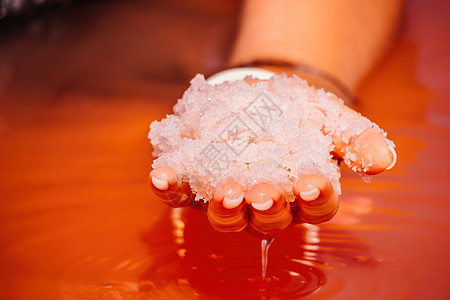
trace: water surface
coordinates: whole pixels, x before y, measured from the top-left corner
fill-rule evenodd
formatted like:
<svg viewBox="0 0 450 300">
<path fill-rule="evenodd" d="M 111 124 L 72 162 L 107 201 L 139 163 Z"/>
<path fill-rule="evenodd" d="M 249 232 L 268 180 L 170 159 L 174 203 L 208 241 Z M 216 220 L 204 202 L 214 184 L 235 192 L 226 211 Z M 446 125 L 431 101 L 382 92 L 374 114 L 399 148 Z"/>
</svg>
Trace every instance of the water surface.
<svg viewBox="0 0 450 300">
<path fill-rule="evenodd" d="M 449 59 L 448 20 L 442 12 L 448 5 L 442 2 L 411 1 L 407 8 L 405 25 L 398 42 L 388 55 L 362 84 L 358 91 L 360 110 L 386 129 L 397 145 L 399 159 L 396 167 L 367 184 L 347 169 L 342 172 L 343 197 L 340 211 L 332 221 L 319 226 L 297 225 L 282 232 L 271 245 L 266 280 L 261 280 L 260 240 L 246 233 L 226 234 L 215 232 L 201 213 L 191 210 L 173 210 L 160 203 L 152 194 L 147 185 L 151 149 L 146 137 L 149 123 L 166 115 L 186 86 L 186 79 L 158 82 L 150 75 L 144 88 L 142 73 L 136 81 L 106 66 L 108 60 L 97 62 L 115 75 L 99 82 L 83 73 L 72 72 L 68 78 L 58 79 L 47 70 L 42 78 L 34 73 L 33 64 L 63 63 L 65 58 L 73 58 L 69 70 L 89 56 L 69 54 L 77 37 L 60 38 L 51 47 L 64 50 L 53 60 L 42 55 L 26 60 L 27 42 L 35 46 L 35 40 L 25 39 L 1 50 L 14 62 L 11 52 L 24 61 L 10 66 L 10 74 L 3 69 L 0 102 L 0 292 L 3 299 L 290 299 L 303 297 L 307 299 L 448 299 L 450 292 L 448 284 L 450 262 L 448 235 L 450 228 L 448 187 L 450 115 L 448 76 Z M 108 28 L 117 26 L 115 20 L 107 14 L 93 31 L 93 38 L 104 31 L 106 41 L 90 39 L 84 47 L 108 44 Z M 146 18 L 134 7 L 124 6 L 109 11 L 140 24 Z M 209 70 L 197 61 L 186 70 Z M 205 42 L 204 47 L 214 53 L 214 47 Z M 48 70 L 59 70 L 64 67 L 50 65 Z M 206 18 L 194 27 L 213 20 Z M 46 52 L 39 43 L 36 51 Z M 128 34 L 116 38 L 129 39 Z M 227 15 L 229 11 L 215 12 Z"/>
</svg>

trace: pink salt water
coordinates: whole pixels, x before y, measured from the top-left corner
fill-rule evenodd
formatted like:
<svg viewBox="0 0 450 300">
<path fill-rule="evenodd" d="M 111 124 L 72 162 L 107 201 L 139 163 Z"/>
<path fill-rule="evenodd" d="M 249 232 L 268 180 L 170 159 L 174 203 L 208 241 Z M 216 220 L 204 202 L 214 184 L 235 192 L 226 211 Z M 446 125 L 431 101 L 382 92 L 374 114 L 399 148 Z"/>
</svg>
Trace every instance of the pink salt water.
<svg viewBox="0 0 450 300">
<path fill-rule="evenodd" d="M 83 1 L 99 9 L 83 11 L 84 27 L 77 22 L 61 27 L 33 25 L 33 33 L 11 44 L 2 36 L 0 62 L 1 93 L 0 104 L 0 298 L 17 300 L 84 299 L 262 299 L 371 299 L 394 300 L 448 299 L 450 288 L 448 284 L 449 261 L 450 204 L 448 195 L 450 90 L 448 84 L 450 41 L 447 37 L 450 24 L 448 1 L 408 0 L 404 28 L 392 51 L 365 80 L 358 91 L 360 111 L 385 129 L 396 143 L 399 159 L 395 168 L 374 178 L 370 185 L 344 167 L 342 178 L 341 210 L 331 222 L 318 226 L 296 225 L 279 234 L 270 249 L 265 285 L 261 281 L 261 241 L 246 233 L 222 234 L 213 230 L 204 216 L 195 210 L 172 211 L 152 195 L 146 181 L 152 158 L 147 138 L 149 120 L 162 120 L 187 87 L 188 79 L 176 72 L 178 65 L 162 63 L 158 56 L 161 46 L 182 50 L 190 60 L 183 73 L 209 72 L 191 58 L 231 44 L 218 39 L 221 33 L 213 22 L 232 23 L 235 12 L 228 1 L 203 2 L 191 15 L 182 15 L 179 1 L 173 12 L 163 9 L 161 0 L 155 9 L 153 2 L 131 1 L 110 1 L 104 10 L 105 1 Z M 155 68 L 162 66 L 160 73 L 142 73 L 143 61 Z M 44 35 L 40 43 L 39 29 L 55 28 L 55 35 Z M 133 56 L 124 56 L 126 45 L 135 45 Z M 162 82 L 162 76 L 184 79 L 177 82 Z M 197 12 L 204 6 L 216 8 L 203 14 Z M 217 61 L 217 56 L 207 56 L 208 65 Z M 133 59 L 141 54 L 140 64 Z M 72 18 L 79 21 L 80 12 Z"/>
</svg>

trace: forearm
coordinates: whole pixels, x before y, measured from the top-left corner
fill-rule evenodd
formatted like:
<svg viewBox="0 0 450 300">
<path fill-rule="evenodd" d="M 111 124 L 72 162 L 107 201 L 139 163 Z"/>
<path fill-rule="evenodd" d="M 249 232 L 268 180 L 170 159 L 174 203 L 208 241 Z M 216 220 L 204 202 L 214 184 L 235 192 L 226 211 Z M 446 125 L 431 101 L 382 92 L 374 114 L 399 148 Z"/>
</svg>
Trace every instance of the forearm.
<svg viewBox="0 0 450 300">
<path fill-rule="evenodd" d="M 247 0 L 243 8 L 241 24 L 234 50 L 230 59 L 230 65 L 235 65 L 261 59 L 273 59 L 290 61 L 318 68 L 338 78 L 348 86 L 353 89 L 361 78 L 384 52 L 391 42 L 398 22 L 403 0 L 382 1 L 368 0 L 364 1 L 358 0 L 307 0 L 303 1 L 295 0 Z"/>
</svg>

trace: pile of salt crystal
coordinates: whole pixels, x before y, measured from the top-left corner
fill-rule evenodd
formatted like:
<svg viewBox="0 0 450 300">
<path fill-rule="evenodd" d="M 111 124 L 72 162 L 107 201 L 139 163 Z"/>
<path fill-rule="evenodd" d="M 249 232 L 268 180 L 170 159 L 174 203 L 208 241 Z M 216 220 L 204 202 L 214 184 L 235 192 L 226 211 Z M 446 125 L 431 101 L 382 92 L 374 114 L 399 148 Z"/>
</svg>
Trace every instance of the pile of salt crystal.
<svg viewBox="0 0 450 300">
<path fill-rule="evenodd" d="M 203 75 L 198 75 L 191 80 L 191 85 L 175 106 L 173 114 L 160 121 L 153 122 L 150 126 L 149 137 L 154 148 L 153 154 L 156 158 L 153 163 L 153 168 L 170 165 L 180 176 L 180 180 L 189 183 L 198 200 L 209 201 L 216 187 L 222 182 L 232 179 L 243 185 L 246 190 L 258 182 L 267 181 L 277 184 L 285 190 L 290 201 L 293 201 L 292 185 L 301 174 L 318 173 L 329 179 L 336 190 L 340 193 L 340 170 L 332 156 L 333 146 L 331 135 L 340 135 L 345 143 L 352 137 L 361 133 L 370 126 L 377 126 L 364 117 L 355 118 L 344 112 L 338 102 L 343 102 L 332 94 L 308 86 L 307 82 L 295 76 L 290 77 L 283 74 L 273 76 L 270 80 L 249 84 L 245 79 L 213 85 L 208 84 Z M 351 165 L 352 157 L 344 157 L 345 161 Z"/>
</svg>

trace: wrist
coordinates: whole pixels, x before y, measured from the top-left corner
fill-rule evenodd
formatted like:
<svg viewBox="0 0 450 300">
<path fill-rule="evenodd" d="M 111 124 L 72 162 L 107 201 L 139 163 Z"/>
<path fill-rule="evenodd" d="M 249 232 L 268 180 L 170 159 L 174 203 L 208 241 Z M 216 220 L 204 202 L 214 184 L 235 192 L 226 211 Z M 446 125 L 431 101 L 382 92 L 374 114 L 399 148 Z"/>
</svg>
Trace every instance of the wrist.
<svg viewBox="0 0 450 300">
<path fill-rule="evenodd" d="M 276 74 L 284 73 L 290 76 L 295 75 L 307 81 L 309 85 L 314 86 L 314 87 L 334 94 L 345 102 L 346 105 L 353 106 L 356 101 L 355 97 L 350 90 L 341 82 L 336 78 L 329 74 L 317 68 L 310 67 L 310 66 L 275 60 L 257 60 L 238 65 L 210 76 L 207 81 L 211 84 L 217 84 L 225 81 L 242 80 L 247 76 L 251 76 L 257 79 L 266 80 Z"/>
</svg>

